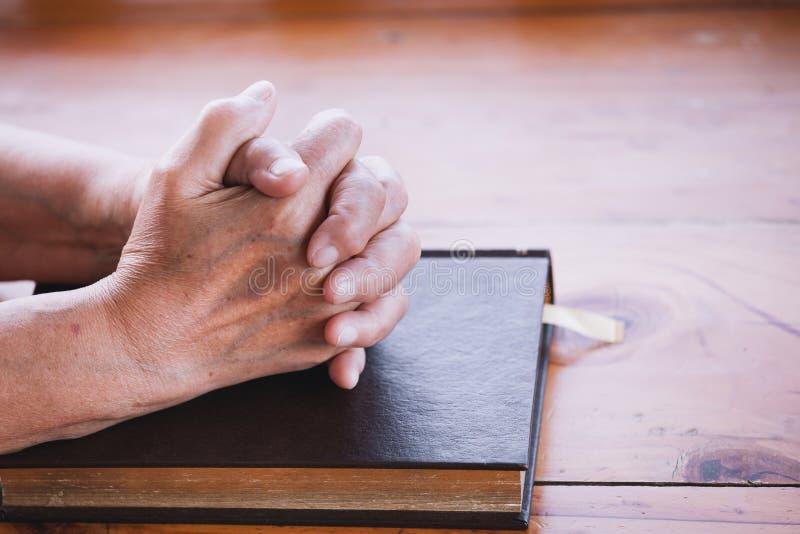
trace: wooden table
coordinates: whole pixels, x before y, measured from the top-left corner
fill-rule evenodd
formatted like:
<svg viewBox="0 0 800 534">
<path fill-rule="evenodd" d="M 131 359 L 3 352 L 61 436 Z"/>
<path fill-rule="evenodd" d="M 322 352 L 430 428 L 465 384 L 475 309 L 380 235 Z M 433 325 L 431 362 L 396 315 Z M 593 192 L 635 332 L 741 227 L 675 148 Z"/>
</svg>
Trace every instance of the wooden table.
<svg viewBox="0 0 800 534">
<path fill-rule="evenodd" d="M 625 344 L 610 347 L 559 332 L 549 372 L 531 532 L 799 532 L 800 514 L 800 10 L 678 2 L 666 7 L 633 0 L 607 7 L 589 0 L 565 2 L 471 2 L 463 9 L 447 4 L 376 2 L 363 13 L 346 1 L 341 15 L 324 2 L 266 13 L 252 1 L 210 12 L 157 14 L 152 5 L 76 13 L 40 2 L 0 12 L 0 119 L 153 157 L 175 140 L 207 99 L 235 93 L 256 78 L 272 79 L 281 94 L 274 132 L 290 139 L 314 110 L 334 106 L 348 108 L 365 126 L 364 151 L 385 154 L 404 174 L 412 199 L 408 215 L 429 248 L 467 239 L 479 246 L 550 247 L 555 259 L 556 301 L 624 318 L 629 332 Z M 49 525 L 65 531 L 140 532 L 140 525 Z M 157 532 L 245 532 L 247 527 L 153 526 Z M 351 532 L 355 530 L 259 527 L 258 532 Z M 36 525 L 3 525 L 0 533 L 39 531 Z M 90 24 L 74 24 L 74 17 L 92 15 Z"/>
</svg>

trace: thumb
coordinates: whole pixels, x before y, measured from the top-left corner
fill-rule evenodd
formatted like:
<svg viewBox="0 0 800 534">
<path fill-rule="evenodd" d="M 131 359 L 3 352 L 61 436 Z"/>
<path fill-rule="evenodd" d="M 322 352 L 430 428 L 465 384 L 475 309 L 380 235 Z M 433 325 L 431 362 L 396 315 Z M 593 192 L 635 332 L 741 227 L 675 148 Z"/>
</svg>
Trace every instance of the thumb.
<svg viewBox="0 0 800 534">
<path fill-rule="evenodd" d="M 166 180 L 176 182 L 171 184 L 179 195 L 185 198 L 196 197 L 223 187 L 223 178 L 229 163 L 240 146 L 264 133 L 274 114 L 276 103 L 274 86 L 266 81 L 259 81 L 250 86 L 237 96 L 213 101 L 206 105 L 195 124 L 161 160 L 160 169 Z"/>
</svg>

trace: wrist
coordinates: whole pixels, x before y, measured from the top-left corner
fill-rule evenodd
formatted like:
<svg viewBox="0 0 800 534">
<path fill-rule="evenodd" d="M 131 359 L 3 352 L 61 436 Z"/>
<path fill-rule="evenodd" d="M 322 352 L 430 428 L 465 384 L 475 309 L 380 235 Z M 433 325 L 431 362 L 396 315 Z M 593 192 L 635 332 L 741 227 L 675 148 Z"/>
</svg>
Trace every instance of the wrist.
<svg viewBox="0 0 800 534">
<path fill-rule="evenodd" d="M 118 363 L 125 372 L 125 389 L 129 395 L 120 406 L 124 418 L 140 415 L 180 403 L 207 391 L 195 380 L 196 370 L 182 363 L 193 359 L 185 360 L 175 353 L 174 343 L 170 343 L 173 333 L 163 327 L 172 321 L 159 313 L 158 300 L 148 289 L 148 284 L 140 284 L 135 273 L 124 269 L 115 272 L 93 285 L 93 298 L 96 304 L 99 321 L 107 337 L 106 347 L 120 357 Z"/>
<path fill-rule="evenodd" d="M 127 156 L 116 161 L 111 165 L 97 171 L 95 178 L 93 182 L 96 186 L 94 196 L 100 220 L 108 224 L 108 238 L 114 245 L 123 246 L 130 235 L 153 164 L 147 160 Z"/>
<path fill-rule="evenodd" d="M 155 340 L 157 336 L 151 329 L 129 295 L 134 289 L 123 282 L 116 272 L 85 288 L 91 292 L 86 300 L 86 307 L 99 333 L 96 349 L 114 355 L 114 363 L 119 370 L 120 394 L 116 401 L 115 417 L 123 420 L 157 410 L 175 403 L 173 399 L 175 392 L 170 390 L 165 379 L 166 371 L 163 358 L 159 358 Z"/>
</svg>

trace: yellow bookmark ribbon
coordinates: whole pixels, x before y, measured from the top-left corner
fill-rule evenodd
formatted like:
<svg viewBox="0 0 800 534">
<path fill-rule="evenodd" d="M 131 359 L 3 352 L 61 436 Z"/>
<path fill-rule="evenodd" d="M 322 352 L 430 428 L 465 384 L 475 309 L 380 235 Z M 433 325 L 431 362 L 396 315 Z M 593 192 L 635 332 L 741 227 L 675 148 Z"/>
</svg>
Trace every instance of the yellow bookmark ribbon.
<svg viewBox="0 0 800 534">
<path fill-rule="evenodd" d="M 619 343 L 623 341 L 624 335 L 624 323 L 606 316 L 586 311 L 558 305 L 545 304 L 542 319 L 543 323 L 565 328 L 590 338 L 610 343 Z"/>
</svg>

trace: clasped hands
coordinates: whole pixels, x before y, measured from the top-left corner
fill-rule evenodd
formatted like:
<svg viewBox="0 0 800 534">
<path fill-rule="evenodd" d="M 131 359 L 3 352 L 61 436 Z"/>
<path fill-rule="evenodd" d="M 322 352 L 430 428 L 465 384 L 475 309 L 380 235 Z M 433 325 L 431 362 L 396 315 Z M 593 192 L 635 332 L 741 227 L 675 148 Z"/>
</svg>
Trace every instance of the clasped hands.
<svg viewBox="0 0 800 534">
<path fill-rule="evenodd" d="M 237 96 L 208 103 L 194 126 L 156 164 L 136 190 L 137 215 L 116 271 L 103 281 L 102 305 L 117 346 L 124 347 L 139 368 L 157 373 L 161 385 L 148 400 L 154 410 L 206 391 L 262 376 L 297 370 L 328 362 L 330 378 L 342 388 L 354 388 L 365 365 L 364 349 L 386 336 L 405 313 L 408 299 L 397 285 L 420 257 L 419 238 L 401 218 L 407 204 L 407 194 L 399 175 L 381 157 L 355 157 L 361 141 L 361 129 L 346 113 L 334 110 L 318 113 L 289 147 L 265 135 L 276 106 L 274 86 L 264 81 L 253 84 Z M 265 276 L 269 278 L 270 291 L 262 291 Z"/>
</svg>

